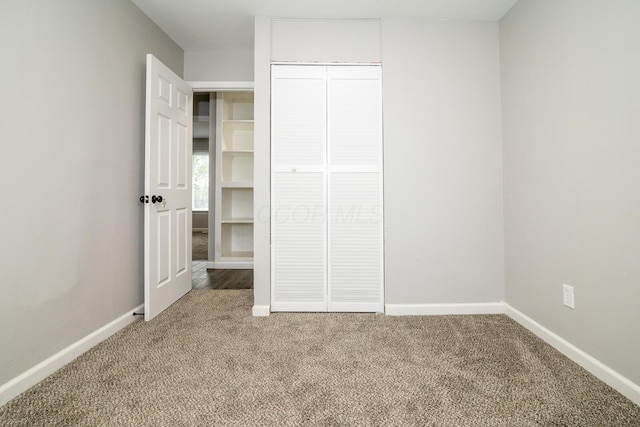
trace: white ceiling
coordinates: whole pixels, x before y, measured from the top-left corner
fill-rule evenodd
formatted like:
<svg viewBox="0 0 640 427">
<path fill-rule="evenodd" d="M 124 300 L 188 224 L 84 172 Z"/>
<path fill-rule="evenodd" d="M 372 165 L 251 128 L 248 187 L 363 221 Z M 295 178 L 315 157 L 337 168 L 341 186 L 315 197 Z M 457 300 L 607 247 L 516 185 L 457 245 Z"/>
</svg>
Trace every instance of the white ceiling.
<svg viewBox="0 0 640 427">
<path fill-rule="evenodd" d="M 207 50 L 220 51 L 253 50 L 253 16 L 266 16 L 282 18 L 343 18 L 410 17 L 421 17 L 437 19 L 499 20 L 518 0 L 309 0 L 131 0 L 136 5 L 185 50 Z"/>
</svg>

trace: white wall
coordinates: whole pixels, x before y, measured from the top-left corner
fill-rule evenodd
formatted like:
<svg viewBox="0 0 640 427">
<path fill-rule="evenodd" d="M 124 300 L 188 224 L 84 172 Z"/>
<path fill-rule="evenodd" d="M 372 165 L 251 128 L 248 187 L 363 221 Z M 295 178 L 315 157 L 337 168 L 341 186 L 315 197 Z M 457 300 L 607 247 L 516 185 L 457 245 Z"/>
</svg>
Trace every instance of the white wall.
<svg viewBox="0 0 640 427">
<path fill-rule="evenodd" d="M 640 101 L 640 2 L 633 0 L 602 0 L 585 2 L 581 0 L 520 0 L 500 23 L 505 190 L 506 271 L 506 302 L 634 382 L 640 385 L 640 308 L 640 190 Z M 562 306 L 562 283 L 573 285 L 575 292 L 575 311 Z"/>
<path fill-rule="evenodd" d="M 271 254 L 270 249 L 270 182 L 271 178 L 270 161 L 270 117 L 271 97 L 270 93 L 271 31 L 271 19 L 267 17 L 255 17 L 255 47 L 254 80 L 255 87 L 254 94 L 254 306 L 261 307 L 261 314 L 267 314 L 270 301 Z"/>
<path fill-rule="evenodd" d="M 445 22 L 411 19 L 382 19 L 381 34 L 371 32 L 370 24 L 379 28 L 379 21 L 351 21 L 340 24 L 343 38 L 305 44 L 318 49 L 299 50 L 295 43 L 310 38 L 304 31 L 309 26 L 288 20 L 280 21 L 261 17 L 256 20 L 255 72 L 256 98 L 256 141 L 255 194 L 256 219 L 255 239 L 254 295 L 256 305 L 269 306 L 269 220 L 263 214 L 269 203 L 269 61 L 274 60 L 376 62 L 382 59 L 385 139 L 385 236 L 386 302 L 396 304 L 497 302 L 503 298 L 504 284 L 498 30 L 496 22 Z M 312 20 L 314 27 L 311 33 L 316 40 L 322 40 L 322 25 Z M 325 32 L 330 35 L 335 29 L 336 21 L 326 21 Z M 326 41 L 333 40 L 336 54 L 332 56 Z M 277 30 L 283 37 L 270 33 L 280 25 L 288 25 Z M 348 27 L 357 35 L 348 37 Z"/>
<path fill-rule="evenodd" d="M 192 214 L 192 228 L 195 229 L 208 229 L 208 220 L 209 218 L 208 211 L 194 211 Z"/>
<path fill-rule="evenodd" d="M 138 201 L 143 189 L 145 55 L 151 52 L 179 74 L 183 69 L 183 51 L 128 0 L 92 1 L 5 0 L 0 3 L 0 50 L 3 64 L 0 68 L 0 85 L 4 101 L 0 107 L 0 178 L 3 183 L 0 234 L 0 386 L 11 379 L 142 303 L 143 299 L 143 209 Z"/>
<path fill-rule="evenodd" d="M 386 303 L 391 304 L 470 303 L 498 302 L 503 298 L 504 281 L 499 64 L 497 22 L 463 21 L 437 21 L 422 19 L 398 19 L 384 18 L 382 28 L 385 171 L 385 237 Z"/>
<path fill-rule="evenodd" d="M 313 20 L 273 19 L 271 23 L 271 60 L 275 62 L 310 62 L 375 63 L 380 62 L 381 57 L 380 46 L 380 20 Z"/>
<path fill-rule="evenodd" d="M 188 81 L 216 81 L 220 82 L 233 81 L 253 81 L 254 54 L 253 51 L 229 51 L 225 52 L 209 51 L 185 51 L 184 56 L 184 78 Z"/>
</svg>

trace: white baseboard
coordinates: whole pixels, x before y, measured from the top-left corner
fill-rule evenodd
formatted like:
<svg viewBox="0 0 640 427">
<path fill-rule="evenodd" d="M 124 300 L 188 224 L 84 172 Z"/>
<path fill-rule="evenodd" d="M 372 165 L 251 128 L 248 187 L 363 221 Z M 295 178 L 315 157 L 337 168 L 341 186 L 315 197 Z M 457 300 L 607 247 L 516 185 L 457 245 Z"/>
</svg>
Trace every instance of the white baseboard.
<svg viewBox="0 0 640 427">
<path fill-rule="evenodd" d="M 270 314 L 270 306 L 268 305 L 254 305 L 252 309 L 252 315 L 255 317 L 260 317 L 269 316 Z"/>
<path fill-rule="evenodd" d="M 504 314 L 504 306 L 500 301 L 493 303 L 471 303 L 449 304 L 385 304 L 385 313 L 388 315 L 458 315 L 481 314 Z"/>
<path fill-rule="evenodd" d="M 619 392 L 637 405 L 640 405 L 640 386 L 625 377 L 580 349 L 545 327 L 508 304 L 504 302 L 505 314 L 545 341 L 573 361 Z"/>
<path fill-rule="evenodd" d="M 124 314 L 81 339 L 72 344 L 11 380 L 0 386 L 0 406 L 32 387 L 88 350 L 136 320 L 132 312 L 139 312 L 144 309 L 144 305 L 141 305 L 128 311 Z"/>
</svg>

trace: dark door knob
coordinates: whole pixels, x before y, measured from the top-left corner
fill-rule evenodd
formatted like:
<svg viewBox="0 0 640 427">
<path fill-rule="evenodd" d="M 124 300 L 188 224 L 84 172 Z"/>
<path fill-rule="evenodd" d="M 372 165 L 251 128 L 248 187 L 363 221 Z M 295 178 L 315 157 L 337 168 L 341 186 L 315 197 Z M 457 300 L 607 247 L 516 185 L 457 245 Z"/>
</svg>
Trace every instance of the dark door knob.
<svg viewBox="0 0 640 427">
<path fill-rule="evenodd" d="M 159 196 L 153 195 L 151 198 L 152 203 L 161 203 L 163 201 L 163 197 L 161 196 Z"/>
<path fill-rule="evenodd" d="M 145 196 L 140 196 L 140 198 L 139 199 L 141 203 L 149 203 L 149 196 L 147 195 L 143 195 Z"/>
</svg>

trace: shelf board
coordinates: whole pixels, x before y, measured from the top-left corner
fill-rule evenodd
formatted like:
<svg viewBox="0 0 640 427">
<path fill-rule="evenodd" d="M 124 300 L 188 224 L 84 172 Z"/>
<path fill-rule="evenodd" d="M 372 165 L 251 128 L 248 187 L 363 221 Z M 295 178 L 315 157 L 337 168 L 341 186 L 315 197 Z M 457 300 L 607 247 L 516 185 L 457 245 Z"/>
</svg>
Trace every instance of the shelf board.
<svg viewBox="0 0 640 427">
<path fill-rule="evenodd" d="M 226 119 L 221 121 L 224 123 L 254 123 L 254 120 L 246 119 Z"/>
<path fill-rule="evenodd" d="M 253 257 L 222 257 L 221 259 L 210 263 L 212 266 L 207 268 L 222 269 L 253 269 Z"/>
<path fill-rule="evenodd" d="M 222 153 L 225 154 L 225 153 L 234 154 L 253 154 L 254 152 L 254 150 L 242 150 L 226 149 L 222 149 Z"/>
<path fill-rule="evenodd" d="M 254 221 L 253 218 L 231 218 L 229 219 L 222 219 L 221 222 L 223 224 L 253 224 Z"/>
<path fill-rule="evenodd" d="M 236 182 L 222 181 L 220 184 L 221 188 L 253 188 L 253 183 L 251 182 Z"/>
<path fill-rule="evenodd" d="M 221 257 L 221 261 L 242 261 L 253 260 L 253 255 L 254 255 L 253 251 L 233 251 L 231 252 L 223 253 Z"/>
</svg>

